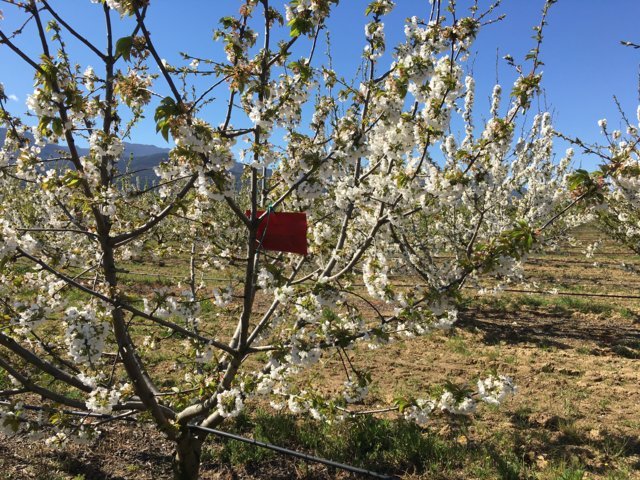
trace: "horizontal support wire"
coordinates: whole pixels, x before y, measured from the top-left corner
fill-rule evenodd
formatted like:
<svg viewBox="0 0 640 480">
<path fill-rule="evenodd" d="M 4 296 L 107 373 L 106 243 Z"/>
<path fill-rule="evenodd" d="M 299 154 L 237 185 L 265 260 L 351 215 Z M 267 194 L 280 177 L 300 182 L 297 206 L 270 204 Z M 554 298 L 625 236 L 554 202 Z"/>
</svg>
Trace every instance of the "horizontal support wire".
<svg viewBox="0 0 640 480">
<path fill-rule="evenodd" d="M 508 289 L 499 289 L 498 292 L 544 295 L 584 297 L 620 299 L 640 299 L 640 295 L 628 295 L 613 293 L 614 294 L 582 292 L 553 292 L 542 290 Z M 539 265 L 546 263 L 569 263 L 587 265 L 593 267 L 594 265 L 601 266 L 612 266 L 621 267 L 620 263 L 614 262 L 597 262 L 562 259 L 546 258 L 529 258 L 526 263 Z M 179 275 L 134 271 L 125 271 L 119 273 L 127 275 L 156 278 L 184 279 Z M 228 281 L 228 278 L 212 277 L 202 277 L 202 280 L 208 281 L 221 282 Z M 395 283 L 396 287 L 413 287 L 416 285 L 411 284 Z M 390 278 L 404 278 L 400 275 L 390 275 Z M 358 283 L 351 284 L 357 287 L 366 285 Z M 454 257 L 442 256 L 439 259 L 447 259 Z M 636 266 L 640 267 L 640 264 L 631 264 L 631 266 Z M 464 286 L 465 289 L 472 289 L 473 287 Z M 579 286 L 581 284 L 575 283 Z"/>
<path fill-rule="evenodd" d="M 525 264 L 532 265 L 557 264 L 571 264 L 584 265 L 596 268 L 608 266 L 621 267 L 623 263 L 627 266 L 640 268 L 640 263 L 628 262 L 624 262 L 600 261 L 596 259 L 590 260 L 576 260 L 564 258 L 536 257 L 531 257 L 526 260 Z M 440 260 L 454 260 L 455 256 L 436 256 L 433 258 Z M 637 257 L 638 255 L 634 254 L 629 256 Z M 580 257 L 580 255 L 575 255 L 575 257 Z"/>
<path fill-rule="evenodd" d="M 529 258 L 526 263 L 533 265 L 543 265 L 547 263 L 560 264 L 568 264 L 585 265 L 591 267 L 597 268 L 605 266 L 621 267 L 623 263 L 628 266 L 640 268 L 640 264 L 631 262 L 613 262 L 609 261 L 587 260 L 575 260 L 563 258 Z"/>
<path fill-rule="evenodd" d="M 540 295 L 561 296 L 590 297 L 603 298 L 630 299 L 640 299 L 640 295 L 607 294 L 599 293 L 562 292 L 554 292 L 542 290 L 507 289 L 498 289 L 496 293 L 505 292 L 513 293 L 532 294 Z M 472 289 L 475 287 L 465 287 L 464 288 Z"/>
<path fill-rule="evenodd" d="M 134 410 L 130 410 L 118 415 L 114 415 L 91 412 L 91 411 L 72 410 L 64 409 L 50 408 L 46 406 L 22 404 L 21 409 L 28 411 L 32 411 L 41 412 L 45 411 L 58 412 L 67 415 L 79 416 L 84 417 L 89 417 L 104 420 L 122 420 L 139 423 L 137 419 L 130 418 L 131 415 L 140 413 L 140 411 Z M 8 401 L 0 400 L 0 406 L 12 406 L 15 404 Z"/>
<path fill-rule="evenodd" d="M 286 455 L 302 459 L 307 461 L 319 463 L 336 468 L 365 476 L 389 480 L 396 480 L 400 477 L 381 474 L 364 469 L 344 464 L 299 452 L 267 443 L 244 437 L 230 433 L 214 429 L 199 426 L 191 424 L 189 428 L 213 434 L 217 436 L 242 442 L 277 452 Z"/>
<path fill-rule="evenodd" d="M 606 298 L 625 299 L 640 299 L 640 295 L 608 294 L 600 293 L 578 292 L 553 292 L 541 290 L 507 289 L 498 289 L 496 293 L 505 292 L 511 293 L 534 294 L 542 295 L 565 296 Z M 136 272 L 122 272 L 130 275 L 134 275 L 152 277 L 162 277 L 178 279 L 182 279 L 183 277 L 176 275 L 154 273 Z M 203 280 L 212 281 L 224 281 L 229 280 L 224 278 L 208 277 L 204 277 Z M 397 287 L 415 287 L 415 284 L 393 283 Z M 364 287 L 365 283 L 352 283 L 351 285 L 355 287 Z M 462 288 L 469 290 L 475 289 L 475 287 L 466 286 Z M 490 289 L 491 287 L 488 286 L 484 288 Z M 402 278 L 400 275 L 396 277 Z M 577 286 L 581 285 L 576 283 Z M 395 277 L 391 275 L 390 277 Z"/>
</svg>

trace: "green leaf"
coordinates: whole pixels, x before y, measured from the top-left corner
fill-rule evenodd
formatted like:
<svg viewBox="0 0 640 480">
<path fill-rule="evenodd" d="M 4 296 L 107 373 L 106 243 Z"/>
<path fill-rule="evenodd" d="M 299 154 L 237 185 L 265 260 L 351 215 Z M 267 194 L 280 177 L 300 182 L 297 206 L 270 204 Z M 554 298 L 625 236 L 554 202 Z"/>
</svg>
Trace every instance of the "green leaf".
<svg viewBox="0 0 640 480">
<path fill-rule="evenodd" d="M 51 125 L 52 130 L 57 136 L 61 136 L 63 133 L 63 126 L 62 122 L 60 118 L 53 118 Z"/>
<path fill-rule="evenodd" d="M 167 142 L 171 124 L 170 122 L 171 118 L 179 114 L 179 107 L 172 97 L 165 97 L 157 108 L 154 114 L 154 119 L 156 122 L 156 132 L 160 132 Z"/>
<path fill-rule="evenodd" d="M 133 36 L 126 36 L 128 37 L 123 37 L 117 40 L 116 45 L 115 52 L 116 56 L 122 56 L 125 61 L 129 61 L 130 59 L 131 50 L 133 45 Z"/>
<path fill-rule="evenodd" d="M 3 273 L 4 269 L 9 260 L 9 257 L 7 256 L 5 257 L 0 258 L 0 273 Z"/>
<path fill-rule="evenodd" d="M 68 187 L 74 187 L 79 185 L 81 180 L 78 174 L 78 172 L 70 170 L 64 175 L 63 180 L 64 185 Z"/>
<path fill-rule="evenodd" d="M 303 34 L 309 33 L 312 29 L 313 25 L 311 21 L 303 18 L 298 17 L 294 18 L 287 23 L 290 28 L 290 37 L 297 37 Z"/>
<path fill-rule="evenodd" d="M 51 117 L 43 116 L 39 119 L 38 126 L 38 131 L 42 134 L 40 135 L 47 136 L 49 133 L 48 129 L 50 123 L 52 119 Z"/>
<path fill-rule="evenodd" d="M 168 142 L 169 131 L 170 125 L 167 123 L 165 123 L 161 129 L 161 133 L 164 139 Z"/>
<path fill-rule="evenodd" d="M 300 28 L 299 27 L 299 23 L 297 19 L 293 19 L 287 24 L 290 28 L 290 36 L 292 37 L 296 37 L 300 36 L 301 32 Z"/>
<path fill-rule="evenodd" d="M 177 113 L 177 105 L 175 101 L 172 97 L 167 96 L 161 101 L 155 112 L 154 116 L 154 120 L 157 122 L 162 119 L 165 119 Z"/>
<path fill-rule="evenodd" d="M 447 380 L 444 385 L 444 389 L 452 394 L 456 402 L 460 402 L 464 400 L 472 394 L 472 390 L 468 387 L 463 385 L 457 385 L 451 381 Z"/>
<path fill-rule="evenodd" d="M 312 75 L 312 68 L 303 61 L 293 61 L 288 64 L 288 67 L 296 73 L 298 73 L 303 81 L 307 81 Z"/>
<path fill-rule="evenodd" d="M 592 180 L 589 172 L 583 169 L 578 169 L 570 175 L 568 179 L 568 184 L 570 191 L 574 191 L 578 189 L 591 186 Z"/>
<path fill-rule="evenodd" d="M 397 397 L 393 400 L 393 404 L 398 407 L 399 412 L 402 413 L 407 407 L 411 405 L 411 400 L 406 398 L 401 397 Z"/>
</svg>

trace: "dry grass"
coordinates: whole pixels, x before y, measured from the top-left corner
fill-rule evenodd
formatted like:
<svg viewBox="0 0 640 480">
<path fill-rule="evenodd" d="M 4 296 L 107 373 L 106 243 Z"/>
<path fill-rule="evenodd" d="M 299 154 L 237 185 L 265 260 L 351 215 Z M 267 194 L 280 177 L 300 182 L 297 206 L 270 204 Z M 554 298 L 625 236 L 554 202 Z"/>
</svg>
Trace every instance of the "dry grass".
<svg viewBox="0 0 640 480">
<path fill-rule="evenodd" d="M 256 408 L 227 428 L 276 443 L 413 479 L 503 478 L 508 479 L 640 479 L 640 300 L 601 299 L 544 295 L 517 295 L 505 293 L 494 297 L 469 298 L 453 335 L 435 335 L 397 343 L 378 351 L 361 351 L 355 360 L 372 371 L 375 382 L 369 404 L 390 402 L 395 396 L 417 394 L 437 387 L 447 379 L 465 382 L 494 370 L 513 376 L 519 388 L 519 394 L 499 409 L 481 408 L 472 422 L 438 418 L 423 431 L 408 424 L 381 419 L 324 427 L 307 420 L 269 413 Z M 149 427 L 136 428 L 124 424 L 108 426 L 91 448 L 72 446 L 58 452 L 23 439 L 0 437 L 0 479 L 170 479 L 168 463 L 171 447 Z M 583 247 L 564 247 L 561 251 L 534 258 L 526 268 L 526 281 L 543 291 L 554 288 L 567 292 L 640 294 L 640 277 L 620 268 L 620 262 L 640 264 L 640 258 L 629 254 L 620 246 L 609 241 L 591 261 L 577 255 Z M 352 478 L 338 472 L 235 444 L 213 441 L 204 453 L 203 478 L 323 478 Z M 335 389 L 343 381 L 335 376 L 340 360 L 328 356 L 311 374 L 322 389 Z M 598 236 L 593 230 L 578 232 L 585 244 Z M 157 271 L 167 275 L 179 274 L 171 264 Z M 168 368 L 161 354 L 155 368 Z M 607 264 L 598 269 L 592 263 Z M 148 288 L 159 285 L 155 279 Z"/>
</svg>

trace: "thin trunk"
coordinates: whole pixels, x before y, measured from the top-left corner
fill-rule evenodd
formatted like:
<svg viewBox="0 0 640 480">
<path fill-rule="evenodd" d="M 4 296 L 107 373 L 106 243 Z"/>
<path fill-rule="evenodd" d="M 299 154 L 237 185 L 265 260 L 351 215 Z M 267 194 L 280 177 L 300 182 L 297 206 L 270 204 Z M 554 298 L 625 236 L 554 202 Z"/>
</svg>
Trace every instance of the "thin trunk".
<svg viewBox="0 0 640 480">
<path fill-rule="evenodd" d="M 173 476 L 174 480 L 198 480 L 200 467 L 201 453 L 201 448 L 202 442 L 194 436 L 187 426 L 186 426 L 177 441 L 176 445 L 176 449 L 173 461 Z"/>
</svg>

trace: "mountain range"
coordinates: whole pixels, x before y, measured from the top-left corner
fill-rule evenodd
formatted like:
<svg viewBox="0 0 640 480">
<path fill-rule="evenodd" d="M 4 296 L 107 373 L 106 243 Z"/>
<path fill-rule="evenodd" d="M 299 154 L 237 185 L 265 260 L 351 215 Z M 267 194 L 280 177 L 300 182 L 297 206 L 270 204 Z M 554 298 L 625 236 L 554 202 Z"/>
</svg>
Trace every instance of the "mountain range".
<svg viewBox="0 0 640 480">
<path fill-rule="evenodd" d="M 119 162 L 119 168 L 123 171 L 128 167 L 129 172 L 134 172 L 131 176 L 133 181 L 139 180 L 142 184 L 155 182 L 157 178 L 153 170 L 157 166 L 163 161 L 167 161 L 170 149 L 153 145 L 124 142 L 124 152 L 122 156 L 122 161 Z M 61 152 L 70 152 L 67 146 L 50 143 L 42 147 L 41 154 L 43 159 L 59 156 Z M 238 183 L 244 166 L 237 162 L 231 170 Z M 4 143 L 6 132 L 6 128 L 0 128 L 0 145 Z M 79 147 L 78 151 L 80 155 L 87 155 L 89 152 L 89 148 Z"/>
</svg>

